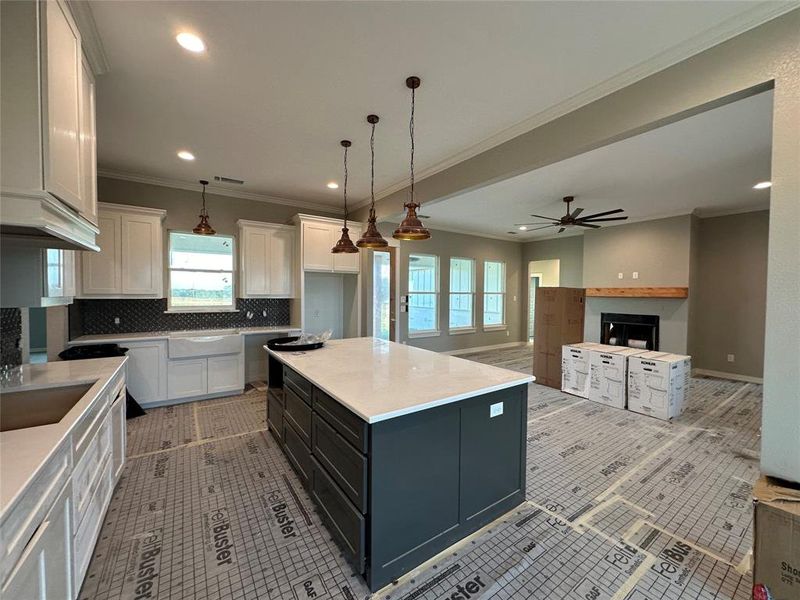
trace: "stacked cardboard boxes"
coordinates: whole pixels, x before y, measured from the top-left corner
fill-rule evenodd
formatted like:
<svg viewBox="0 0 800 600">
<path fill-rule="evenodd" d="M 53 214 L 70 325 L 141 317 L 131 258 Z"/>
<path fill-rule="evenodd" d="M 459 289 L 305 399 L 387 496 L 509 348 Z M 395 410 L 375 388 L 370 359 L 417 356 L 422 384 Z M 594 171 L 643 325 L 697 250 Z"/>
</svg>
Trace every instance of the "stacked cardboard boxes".
<svg viewBox="0 0 800 600">
<path fill-rule="evenodd" d="M 628 381 L 628 410 L 651 416 L 664 420 L 668 420 L 679 415 L 683 412 L 686 394 L 688 393 L 691 374 L 691 360 L 689 356 L 657 352 L 644 352 L 629 358 Z"/>
<path fill-rule="evenodd" d="M 590 350 L 601 346 L 600 344 L 585 342 L 574 344 L 567 344 L 562 347 L 562 377 L 561 390 L 568 393 L 584 398 L 588 398 L 590 378 L 589 376 Z"/>
<path fill-rule="evenodd" d="M 753 493 L 755 506 L 754 531 L 754 598 L 769 598 L 775 600 L 797 600 L 800 596 L 800 487 L 790 487 L 788 483 L 763 476 L 754 486 Z"/>
<path fill-rule="evenodd" d="M 575 288 L 549 287 L 537 289 L 536 295 L 534 329 L 534 350 L 533 371 L 537 383 L 560 389 L 562 384 L 562 345 L 576 343 L 583 341 L 584 328 L 585 289 Z"/>
<path fill-rule="evenodd" d="M 624 347 L 614 347 L 610 348 L 599 348 L 590 350 L 590 362 L 589 366 L 590 382 L 588 400 L 616 408 L 624 409 L 628 407 L 628 376 L 629 360 L 645 352 L 639 349 Z"/>
</svg>

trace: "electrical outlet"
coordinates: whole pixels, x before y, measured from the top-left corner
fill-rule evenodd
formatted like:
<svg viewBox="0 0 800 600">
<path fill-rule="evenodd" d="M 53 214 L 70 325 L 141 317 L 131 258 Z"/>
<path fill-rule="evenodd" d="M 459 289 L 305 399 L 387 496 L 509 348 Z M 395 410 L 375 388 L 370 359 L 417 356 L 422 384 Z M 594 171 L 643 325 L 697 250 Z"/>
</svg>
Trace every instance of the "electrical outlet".
<svg viewBox="0 0 800 600">
<path fill-rule="evenodd" d="M 510 336 L 510 331 L 507 330 L 506 333 L 507 337 Z"/>
<path fill-rule="evenodd" d="M 503 402 L 501 402 L 490 405 L 490 418 L 494 418 L 494 417 L 502 415 L 503 413 L 504 406 Z"/>
<path fill-rule="evenodd" d="M 119 317 L 115 317 L 114 319 L 114 323 L 115 325 L 119 325 L 120 323 L 120 319 Z"/>
<path fill-rule="evenodd" d="M 632 275 L 632 277 L 634 280 L 639 279 L 639 273 L 637 272 L 633 272 Z"/>
<path fill-rule="evenodd" d="M 727 357 L 727 361 L 731 363 L 735 362 L 735 355 L 733 354 L 728 354 Z"/>
<path fill-rule="evenodd" d="M 619 272 L 618 275 L 618 279 L 623 279 L 624 275 L 622 272 Z"/>
<path fill-rule="evenodd" d="M 516 302 L 517 301 L 517 297 L 515 294 L 513 297 L 513 302 Z"/>
</svg>

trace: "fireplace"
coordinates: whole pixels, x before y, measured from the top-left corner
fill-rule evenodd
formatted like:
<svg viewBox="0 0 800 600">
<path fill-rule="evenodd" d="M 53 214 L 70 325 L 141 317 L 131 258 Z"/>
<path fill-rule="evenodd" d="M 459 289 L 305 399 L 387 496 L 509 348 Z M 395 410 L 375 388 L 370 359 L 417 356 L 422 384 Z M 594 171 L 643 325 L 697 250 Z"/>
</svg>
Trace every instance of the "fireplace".
<svg viewBox="0 0 800 600">
<path fill-rule="evenodd" d="M 600 337 L 601 343 L 610 345 L 625 346 L 650 350 L 659 350 L 659 316 L 653 315 L 622 314 L 616 313 L 601 313 L 601 328 Z"/>
</svg>

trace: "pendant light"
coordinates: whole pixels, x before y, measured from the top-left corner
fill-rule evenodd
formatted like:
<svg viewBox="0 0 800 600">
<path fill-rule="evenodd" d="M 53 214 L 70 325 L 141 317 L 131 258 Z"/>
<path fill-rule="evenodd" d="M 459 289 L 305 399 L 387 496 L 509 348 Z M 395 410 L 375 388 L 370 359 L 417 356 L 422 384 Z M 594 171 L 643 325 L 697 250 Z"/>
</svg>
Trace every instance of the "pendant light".
<svg viewBox="0 0 800 600">
<path fill-rule="evenodd" d="M 209 182 L 205 180 L 199 180 L 199 182 L 202 186 L 202 209 L 200 215 L 200 221 L 196 227 L 192 230 L 194 234 L 205 235 L 215 235 L 216 231 L 211 226 L 209 222 L 209 216 L 206 207 L 205 189 Z"/>
<path fill-rule="evenodd" d="M 405 217 L 393 234 L 394 239 L 407 240 L 425 240 L 431 237 L 430 233 L 420 220 L 416 212 L 420 205 L 416 201 L 415 195 L 414 160 L 415 143 L 414 138 L 415 96 L 415 90 L 420 86 L 421 82 L 419 77 L 413 76 L 406 79 L 406 86 L 411 89 L 411 114 L 409 128 L 411 144 L 410 165 L 410 201 L 405 204 L 406 212 Z"/>
<path fill-rule="evenodd" d="M 357 253 L 358 249 L 349 237 L 347 223 L 348 212 L 347 205 L 347 190 L 348 176 L 347 159 L 348 149 L 351 145 L 351 141 L 347 140 L 341 140 L 341 145 L 344 149 L 344 180 L 343 187 L 344 209 L 344 220 L 341 237 L 331 251 L 333 253 Z"/>
<path fill-rule="evenodd" d="M 374 146 L 375 126 L 380 118 L 376 115 L 372 114 L 367 116 L 367 121 L 371 126 L 370 148 L 371 156 L 371 202 L 367 228 L 361 238 L 356 242 L 356 246 L 360 248 L 370 248 L 374 249 L 387 248 L 388 243 L 382 236 L 376 225 L 375 200 L 374 193 Z"/>
</svg>

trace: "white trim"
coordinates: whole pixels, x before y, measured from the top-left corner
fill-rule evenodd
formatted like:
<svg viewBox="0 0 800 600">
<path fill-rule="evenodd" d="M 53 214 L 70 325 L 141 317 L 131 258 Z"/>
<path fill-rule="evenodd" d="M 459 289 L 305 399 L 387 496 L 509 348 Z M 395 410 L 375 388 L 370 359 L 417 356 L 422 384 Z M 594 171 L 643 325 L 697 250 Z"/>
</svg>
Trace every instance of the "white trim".
<svg viewBox="0 0 800 600">
<path fill-rule="evenodd" d="M 506 348 L 517 347 L 528 345 L 526 342 L 508 342 L 499 344 L 473 347 L 455 350 L 439 352 L 443 354 L 455 356 L 477 352 Z"/>
<path fill-rule="evenodd" d="M 424 331 L 418 331 L 413 333 L 409 333 L 408 336 L 409 339 L 411 339 L 437 337 L 441 335 L 441 331 L 437 330 L 428 330 Z"/>
<path fill-rule="evenodd" d="M 326 205 L 307 201 L 284 198 L 255 192 L 239 191 L 212 185 L 206 187 L 208 193 L 220 196 L 230 197 L 315 210 L 331 214 L 343 213 L 343 208 L 335 205 Z M 98 177 L 115 179 L 163 187 L 193 191 L 197 191 L 197 183 L 173 179 L 162 178 L 106 169 L 98 169 Z"/>
<path fill-rule="evenodd" d="M 702 369 L 692 369 L 692 376 L 702 375 L 751 383 L 763 384 L 763 379 L 764 378 L 712 370 Z"/>
<path fill-rule="evenodd" d="M 153 216 L 158 216 L 162 221 L 166 218 L 167 210 L 131 205 L 121 204 L 102 202 L 98 202 L 98 209 L 116 211 Z"/>
<path fill-rule="evenodd" d="M 101 37 L 98 31 L 89 1 L 66 0 L 81 36 L 81 43 L 84 55 L 92 71 L 95 76 L 104 74 L 110 71 L 110 67 Z"/>
<path fill-rule="evenodd" d="M 458 335 L 476 333 L 477 329 L 474 327 L 462 327 L 458 328 L 449 328 L 448 333 L 450 335 Z"/>
<path fill-rule="evenodd" d="M 240 219 L 235 222 L 238 227 L 242 227 L 244 226 L 249 227 L 264 228 L 276 230 L 295 231 L 297 229 L 295 225 L 289 225 L 267 222 Z"/>
<path fill-rule="evenodd" d="M 182 404 L 199 400 L 203 400 L 230 396 L 232 397 L 240 395 L 244 393 L 244 386 L 242 389 L 238 390 L 227 391 L 182 398 L 156 400 L 149 402 L 144 402 L 140 403 L 142 407 L 146 409 L 160 407 Z"/>
<path fill-rule="evenodd" d="M 507 324 L 499 324 L 495 325 L 489 325 L 483 326 L 483 331 L 487 332 L 487 331 L 491 332 L 492 331 L 501 331 L 506 330 L 508 329 Z"/>
<path fill-rule="evenodd" d="M 755 27 L 797 8 L 797 2 L 786 1 L 782 2 L 758 2 L 753 8 L 728 19 L 717 25 L 591 87 L 477 143 L 429 167 L 417 171 L 416 180 L 420 181 L 545 124 L 689 58 Z M 376 192 L 375 196 L 378 201 L 409 186 L 406 178 Z M 354 205 L 354 210 L 367 206 L 371 202 L 367 199 Z"/>
</svg>

